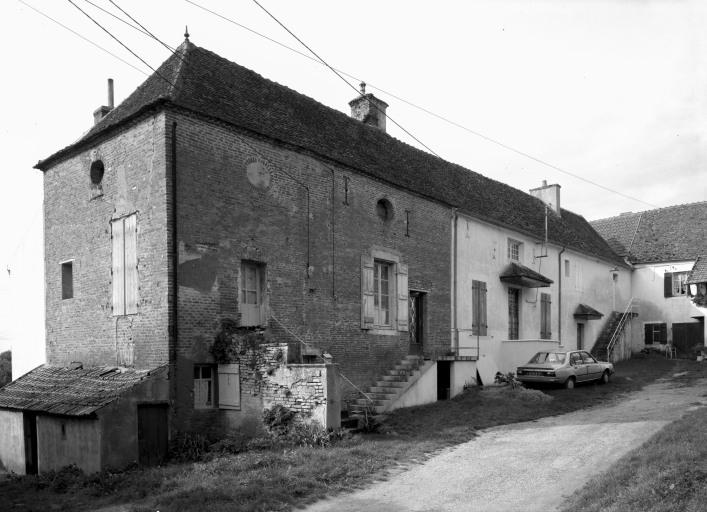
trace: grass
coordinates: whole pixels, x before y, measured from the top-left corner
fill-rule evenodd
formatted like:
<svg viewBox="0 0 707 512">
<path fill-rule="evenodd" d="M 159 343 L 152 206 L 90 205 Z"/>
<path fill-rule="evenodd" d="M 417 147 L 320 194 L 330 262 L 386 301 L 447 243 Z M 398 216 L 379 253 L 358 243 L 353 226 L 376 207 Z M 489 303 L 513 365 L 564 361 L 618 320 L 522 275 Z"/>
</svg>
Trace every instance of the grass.
<svg viewBox="0 0 707 512">
<path fill-rule="evenodd" d="M 66 470 L 57 474 L 0 479 L 0 510 L 93 510 L 114 504 L 127 503 L 134 512 L 160 511 L 285 510 L 315 501 L 325 496 L 361 487 L 377 479 L 385 479 L 388 472 L 420 462 L 442 449 L 473 439 L 479 429 L 555 415 L 605 403 L 638 389 L 662 376 L 674 373 L 681 363 L 655 356 L 617 364 L 617 375 L 609 386 L 591 384 L 579 386 L 573 390 L 555 389 L 532 390 L 491 387 L 471 389 L 452 400 L 395 411 L 385 422 L 386 433 L 359 435 L 340 441 L 327 448 L 300 447 L 260 450 L 216 457 L 204 462 L 172 464 L 157 468 L 133 469 L 119 473 L 103 472 L 90 477 Z"/>
<path fill-rule="evenodd" d="M 599 477 L 592 480 L 565 503 L 564 512 L 579 510 L 586 512 L 621 512 L 630 511 L 653 512 L 704 512 L 707 501 L 707 416 L 707 409 L 702 408 L 686 414 L 683 418 L 667 426 L 642 446 L 626 455 L 606 472 Z"/>
</svg>

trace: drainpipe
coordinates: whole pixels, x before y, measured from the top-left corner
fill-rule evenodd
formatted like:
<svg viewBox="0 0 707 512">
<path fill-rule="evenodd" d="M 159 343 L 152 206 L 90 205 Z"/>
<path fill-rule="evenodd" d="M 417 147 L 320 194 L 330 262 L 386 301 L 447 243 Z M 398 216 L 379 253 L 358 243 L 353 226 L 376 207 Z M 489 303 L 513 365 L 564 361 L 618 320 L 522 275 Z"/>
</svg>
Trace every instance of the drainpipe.
<svg viewBox="0 0 707 512">
<path fill-rule="evenodd" d="M 562 256 L 566 249 L 564 246 L 558 254 L 558 339 L 559 345 L 562 345 L 562 277 L 563 273 L 562 264 Z"/>
<path fill-rule="evenodd" d="M 177 381 L 176 375 L 177 365 L 178 316 L 178 266 L 179 262 L 178 247 L 177 212 L 177 122 L 173 121 L 171 129 L 171 171 L 172 185 L 171 189 L 172 203 L 172 226 L 171 241 L 172 263 L 172 316 L 170 324 L 170 351 L 169 358 L 173 373 L 170 377 L 172 382 L 172 400 L 176 399 Z"/>
<path fill-rule="evenodd" d="M 452 306 L 452 344 L 453 350 L 456 355 L 459 355 L 459 340 L 457 324 L 457 259 L 457 247 L 458 243 L 457 232 L 458 218 L 457 209 L 453 207 L 452 211 L 453 215 L 452 226 L 453 234 L 451 243 L 452 257 L 451 273 L 452 287 L 451 308 Z"/>
</svg>

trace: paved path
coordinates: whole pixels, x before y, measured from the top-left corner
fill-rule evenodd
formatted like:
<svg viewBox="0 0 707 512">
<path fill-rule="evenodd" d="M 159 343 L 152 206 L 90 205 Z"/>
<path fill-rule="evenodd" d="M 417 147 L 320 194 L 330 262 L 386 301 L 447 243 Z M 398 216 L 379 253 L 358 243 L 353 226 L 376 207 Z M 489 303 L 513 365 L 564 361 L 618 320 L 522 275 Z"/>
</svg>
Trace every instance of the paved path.
<svg viewBox="0 0 707 512">
<path fill-rule="evenodd" d="M 318 502 L 306 509 L 310 512 L 334 511 L 339 512 L 369 511 L 384 512 L 422 511 L 427 512 L 457 511 L 502 512 L 521 510 L 525 512 L 557 510 L 566 497 L 585 484 L 590 478 L 609 467 L 628 451 L 638 447 L 667 424 L 679 418 L 688 410 L 707 405 L 707 381 L 693 386 L 677 388 L 667 380 L 649 386 L 618 403 L 539 420 L 484 430 L 476 439 L 445 451 L 422 464 L 362 490 Z"/>
</svg>

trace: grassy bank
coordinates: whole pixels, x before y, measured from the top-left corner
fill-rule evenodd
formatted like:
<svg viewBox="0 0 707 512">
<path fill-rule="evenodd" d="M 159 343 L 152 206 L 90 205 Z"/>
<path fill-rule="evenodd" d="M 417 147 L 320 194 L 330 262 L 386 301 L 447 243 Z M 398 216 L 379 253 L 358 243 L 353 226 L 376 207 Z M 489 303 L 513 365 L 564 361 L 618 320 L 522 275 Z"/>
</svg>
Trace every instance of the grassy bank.
<svg viewBox="0 0 707 512">
<path fill-rule="evenodd" d="M 588 384 L 574 389 L 512 390 L 508 388 L 473 388 L 452 400 L 396 411 L 385 421 L 385 433 L 360 435 L 344 439 L 327 448 L 300 447 L 260 450 L 224 456 L 216 456 L 204 462 L 167 465 L 159 468 L 135 469 L 117 473 L 104 472 L 97 475 L 87 476 L 68 471 L 53 475 L 6 478 L 0 482 L 0 510 L 94 510 L 114 504 L 128 503 L 126 510 L 155 511 L 287 510 L 329 495 L 363 486 L 375 479 L 385 478 L 386 470 L 401 468 L 421 461 L 443 448 L 473 439 L 479 429 L 560 414 L 610 401 L 674 371 L 678 364 L 658 356 L 619 363 L 616 379 L 607 386 Z"/>
</svg>

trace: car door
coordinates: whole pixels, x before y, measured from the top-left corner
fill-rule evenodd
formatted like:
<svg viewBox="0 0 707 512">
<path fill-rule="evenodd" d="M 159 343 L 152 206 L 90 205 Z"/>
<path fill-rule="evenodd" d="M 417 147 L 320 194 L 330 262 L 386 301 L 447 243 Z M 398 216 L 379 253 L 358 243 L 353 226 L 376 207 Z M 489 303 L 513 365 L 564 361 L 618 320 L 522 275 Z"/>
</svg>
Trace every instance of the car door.
<svg viewBox="0 0 707 512">
<path fill-rule="evenodd" d="M 570 367 L 572 368 L 577 382 L 581 382 L 587 380 L 587 369 L 582 360 L 581 354 L 578 352 L 572 352 L 569 354 L 570 360 Z"/>
<path fill-rule="evenodd" d="M 590 380 L 597 379 L 601 377 L 602 367 L 592 355 L 585 351 L 581 352 L 583 363 L 587 370 L 587 379 Z"/>
</svg>

